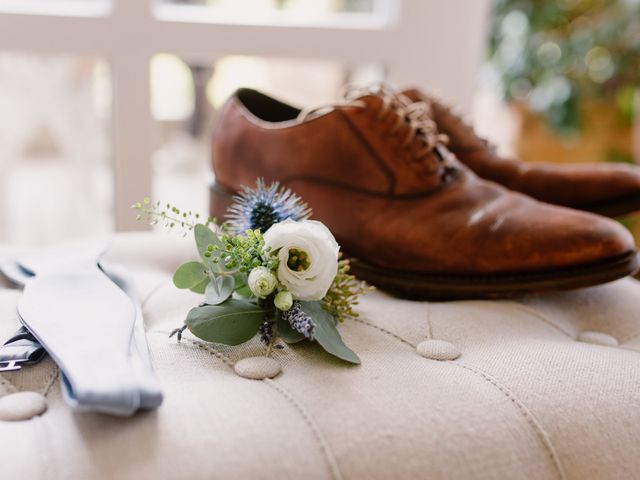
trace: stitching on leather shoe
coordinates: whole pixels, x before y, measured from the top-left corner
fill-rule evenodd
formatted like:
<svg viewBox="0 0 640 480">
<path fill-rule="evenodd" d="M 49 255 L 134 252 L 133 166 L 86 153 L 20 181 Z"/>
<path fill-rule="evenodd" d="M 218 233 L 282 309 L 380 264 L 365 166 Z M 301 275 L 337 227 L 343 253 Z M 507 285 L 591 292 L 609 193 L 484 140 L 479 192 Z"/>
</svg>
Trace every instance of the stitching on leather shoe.
<svg viewBox="0 0 640 480">
<path fill-rule="evenodd" d="M 375 161 L 378 167 L 383 171 L 389 182 L 389 188 L 385 195 L 392 195 L 396 188 L 396 179 L 390 167 L 381 159 L 379 155 L 364 136 L 360 130 L 356 127 L 344 112 L 340 110 L 336 110 L 339 116 L 353 133 Z"/>
</svg>

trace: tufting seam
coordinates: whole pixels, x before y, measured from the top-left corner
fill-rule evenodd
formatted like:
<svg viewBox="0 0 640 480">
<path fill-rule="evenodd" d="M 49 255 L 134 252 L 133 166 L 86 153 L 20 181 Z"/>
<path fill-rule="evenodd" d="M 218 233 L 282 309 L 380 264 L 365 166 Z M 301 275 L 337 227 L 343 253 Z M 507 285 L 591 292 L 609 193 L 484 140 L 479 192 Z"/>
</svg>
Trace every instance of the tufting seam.
<svg viewBox="0 0 640 480">
<path fill-rule="evenodd" d="M 548 435 L 527 407 L 511 392 L 505 387 L 500 384 L 492 377 L 478 369 L 455 361 L 448 361 L 446 362 L 464 368 L 480 376 L 490 383 L 505 395 L 518 409 L 523 415 L 543 445 L 547 454 L 556 468 L 558 476 L 561 480 L 565 480 L 566 476 L 563 468 L 556 451 L 552 444 Z M 385 333 L 406 344 L 413 346 L 410 342 L 396 334 L 383 328 L 360 319 L 354 319 L 357 321 Z"/>
<path fill-rule="evenodd" d="M 491 376 L 481 370 L 459 362 L 453 361 L 447 362 L 468 370 L 478 375 L 491 384 L 501 392 L 515 405 L 525 418 L 542 444 L 547 454 L 554 465 L 558 473 L 558 478 L 563 480 L 567 478 L 556 451 L 547 433 L 531 412 L 513 393 Z"/>
<path fill-rule="evenodd" d="M 15 386 L 1 375 L 0 376 L 0 385 L 6 387 L 8 391 L 8 394 L 17 392 L 17 390 Z"/>
<path fill-rule="evenodd" d="M 354 318 L 353 320 L 357 322 L 361 323 L 393 337 L 398 340 L 412 347 L 413 349 L 417 347 L 407 340 L 392 332 L 374 324 L 361 319 L 362 318 Z"/>
<path fill-rule="evenodd" d="M 60 465 L 55 459 L 56 455 L 50 439 L 54 438 L 54 435 L 50 433 L 46 420 L 49 418 L 44 415 L 38 415 L 29 420 L 39 433 L 33 432 L 39 445 L 37 458 L 40 460 L 40 469 L 42 473 L 41 478 L 60 478 L 59 467 L 55 466 Z M 54 469 L 58 473 L 53 473 Z"/>
<path fill-rule="evenodd" d="M 330 469 L 333 480 L 342 480 L 343 477 L 337 465 L 336 460 L 327 443 L 324 439 L 317 426 L 310 416 L 290 392 L 269 378 L 262 381 L 281 394 L 300 414 L 305 422 L 312 432 L 314 437 L 318 443 L 326 459 Z M 181 339 L 187 342 L 202 349 L 228 366 L 233 368 L 233 363 L 230 358 L 215 349 L 208 344 L 197 340 L 187 339 Z M 149 333 L 168 335 L 168 332 L 154 331 Z"/>
<path fill-rule="evenodd" d="M 276 391 L 280 393 L 299 413 L 306 424 L 309 428 L 320 447 L 328 464 L 331 473 L 331 477 L 335 480 L 342 480 L 343 478 L 338 466 L 336 459 L 320 431 L 318 427 L 309 414 L 289 391 L 272 379 L 264 379 L 263 382 L 264 382 Z"/>
<path fill-rule="evenodd" d="M 54 384 L 59 375 L 60 371 L 57 365 L 56 366 L 55 362 L 53 366 L 54 368 L 53 374 L 50 377 L 45 384 L 45 386 L 41 394 L 46 398 Z"/>
<path fill-rule="evenodd" d="M 207 352 L 212 356 L 222 361 L 226 365 L 233 368 L 233 363 L 228 357 L 209 346 L 205 344 L 197 342 L 190 340 L 189 341 L 194 345 L 201 349 L 205 350 Z"/>
<path fill-rule="evenodd" d="M 232 360 L 224 354 L 215 349 L 211 345 L 201 341 L 187 338 L 182 338 L 181 342 L 188 342 L 193 345 L 205 351 L 214 357 L 222 361 L 226 365 L 232 368 L 234 364 Z M 148 334 L 157 334 L 162 335 L 169 336 L 169 332 L 161 331 L 149 331 Z"/>
<path fill-rule="evenodd" d="M 530 314 L 536 318 L 557 330 L 574 340 L 576 339 L 574 335 L 550 320 L 545 316 L 539 312 L 535 309 L 527 305 L 518 302 L 514 302 L 514 304 L 519 306 L 523 311 Z"/>
<path fill-rule="evenodd" d="M 211 346 L 203 342 L 198 341 L 190 339 L 182 339 L 182 341 L 186 341 L 194 345 L 210 354 L 212 356 L 222 361 L 226 365 L 232 368 L 234 364 L 229 357 L 228 357 Z"/>
</svg>

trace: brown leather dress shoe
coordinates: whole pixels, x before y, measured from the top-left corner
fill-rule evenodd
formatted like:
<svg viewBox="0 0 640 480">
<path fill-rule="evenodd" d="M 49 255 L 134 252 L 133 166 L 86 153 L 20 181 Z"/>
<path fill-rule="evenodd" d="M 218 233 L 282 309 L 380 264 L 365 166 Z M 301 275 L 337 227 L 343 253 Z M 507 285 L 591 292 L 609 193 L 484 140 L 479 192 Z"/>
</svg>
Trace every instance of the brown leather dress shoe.
<svg viewBox="0 0 640 480">
<path fill-rule="evenodd" d="M 396 294 L 413 298 L 469 298 L 500 297 L 523 293 L 591 286 L 626 276 L 639 267 L 632 235 L 617 222 L 591 214 L 545 204 L 477 177 L 440 143 L 436 130 L 412 118 L 416 112 L 406 109 L 390 94 L 366 95 L 329 108 L 306 113 L 253 90 L 241 89 L 229 99 L 218 118 L 213 135 L 212 151 L 215 182 L 211 188 L 211 214 L 223 218 L 231 196 L 243 185 L 254 185 L 257 177 L 280 182 L 298 193 L 313 209 L 313 217 L 328 225 L 347 254 L 354 258 L 353 269 L 359 277 Z"/>
<path fill-rule="evenodd" d="M 432 117 L 441 132 L 449 137 L 448 148 L 480 177 L 499 183 L 512 190 L 519 191 L 544 202 L 585 210 L 609 216 L 619 216 L 640 210 L 640 167 L 631 165 L 608 163 L 579 163 L 575 164 L 539 163 L 528 163 L 500 156 L 487 141 L 478 137 L 470 126 L 443 104 L 416 89 L 412 89 L 402 92 L 413 101 L 424 102 L 430 106 Z"/>
</svg>

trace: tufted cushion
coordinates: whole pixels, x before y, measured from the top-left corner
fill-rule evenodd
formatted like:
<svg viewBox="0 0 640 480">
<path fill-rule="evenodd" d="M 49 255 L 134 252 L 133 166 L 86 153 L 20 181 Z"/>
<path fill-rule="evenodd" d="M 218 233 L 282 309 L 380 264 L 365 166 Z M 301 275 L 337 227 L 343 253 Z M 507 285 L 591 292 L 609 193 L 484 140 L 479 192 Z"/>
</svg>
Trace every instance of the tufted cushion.
<svg viewBox="0 0 640 480">
<path fill-rule="evenodd" d="M 347 366 L 324 353 L 314 345 L 297 345 L 275 353 L 284 371 L 273 380 L 248 380 L 233 373 L 234 362 L 263 350 L 257 340 L 236 348 L 204 343 L 187 334 L 180 345 L 168 336 L 200 298 L 191 292 L 176 291 L 169 278 L 177 265 L 195 254 L 190 241 L 164 235 L 118 235 L 108 256 L 131 270 L 142 298 L 151 354 L 165 392 L 165 404 L 158 410 L 127 419 L 90 414 L 72 414 L 62 401 L 55 366 L 48 360 L 37 366 L 1 375 L 0 396 L 23 390 L 47 394 L 48 410 L 41 416 L 23 422 L 0 422 L 0 478 L 59 479 L 120 479 L 303 478 L 308 479 L 471 478 L 478 479 L 637 478 L 640 462 L 637 447 L 640 437 L 640 284 L 631 278 L 588 290 L 523 298 L 513 301 L 410 302 L 376 292 L 363 299 L 360 319 L 341 326 L 344 339 L 362 358 L 362 366 Z M 0 291 L 0 338 L 7 338 L 16 327 L 15 305 L 20 293 L 3 287 Z"/>
</svg>

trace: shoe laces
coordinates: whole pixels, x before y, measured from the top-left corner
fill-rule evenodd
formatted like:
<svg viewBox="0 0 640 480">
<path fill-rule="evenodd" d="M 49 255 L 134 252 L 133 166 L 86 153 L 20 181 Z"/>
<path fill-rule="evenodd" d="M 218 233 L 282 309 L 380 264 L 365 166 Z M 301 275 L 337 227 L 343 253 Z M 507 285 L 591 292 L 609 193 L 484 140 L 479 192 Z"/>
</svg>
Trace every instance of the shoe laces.
<svg viewBox="0 0 640 480">
<path fill-rule="evenodd" d="M 497 145 L 493 142 L 477 134 L 472 124 L 466 116 L 458 109 L 438 99 L 439 106 L 451 117 L 454 118 L 457 123 L 462 126 L 473 135 L 473 137 L 479 141 L 483 147 L 492 151 L 495 155 L 498 150 Z M 431 97 L 425 97 L 425 99 L 417 103 L 426 103 L 432 109 L 432 105 L 436 100 Z"/>
<path fill-rule="evenodd" d="M 370 107 L 359 98 L 366 96 L 376 96 L 382 101 L 381 105 L 375 117 L 376 121 L 382 122 L 387 119 L 389 115 L 393 115 L 395 119 L 389 131 L 390 135 L 398 135 L 403 131 L 405 132 L 401 144 L 402 148 L 408 149 L 413 145 L 418 145 L 413 154 L 414 160 L 421 161 L 435 150 L 441 163 L 447 164 L 445 169 L 449 174 L 453 168 L 450 164 L 451 155 L 445 147 L 448 141 L 448 137 L 438 132 L 438 128 L 433 118 L 430 104 L 421 101 L 415 102 L 405 95 L 384 83 L 379 83 L 366 87 L 347 85 L 343 90 L 340 101 L 308 109 L 302 110 L 298 117 L 298 121 L 303 122 L 337 108 L 358 108 L 365 109 Z"/>
</svg>

